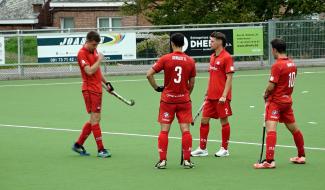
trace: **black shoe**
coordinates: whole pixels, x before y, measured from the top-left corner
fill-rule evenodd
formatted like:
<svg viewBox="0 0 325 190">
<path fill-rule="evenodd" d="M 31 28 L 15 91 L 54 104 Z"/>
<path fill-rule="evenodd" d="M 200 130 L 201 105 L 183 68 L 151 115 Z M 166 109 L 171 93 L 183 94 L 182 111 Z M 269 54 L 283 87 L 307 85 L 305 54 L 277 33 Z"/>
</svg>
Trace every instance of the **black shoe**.
<svg viewBox="0 0 325 190">
<path fill-rule="evenodd" d="M 77 153 L 81 155 L 82 156 L 88 156 L 91 154 L 87 153 L 87 152 L 83 146 L 78 144 L 79 143 L 75 143 L 72 147 L 72 150 Z"/>
</svg>

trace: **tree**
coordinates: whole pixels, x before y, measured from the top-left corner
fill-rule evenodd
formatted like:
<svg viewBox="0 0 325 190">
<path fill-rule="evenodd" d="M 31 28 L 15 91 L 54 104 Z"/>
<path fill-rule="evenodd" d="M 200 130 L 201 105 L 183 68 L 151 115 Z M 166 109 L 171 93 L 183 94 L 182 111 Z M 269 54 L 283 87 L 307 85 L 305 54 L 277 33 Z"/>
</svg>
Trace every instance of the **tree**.
<svg viewBox="0 0 325 190">
<path fill-rule="evenodd" d="M 122 8 L 123 13 L 129 15 L 137 15 L 141 14 L 145 15 L 147 19 L 156 25 L 175 24 L 192 24 L 215 23 L 244 22 L 248 22 L 263 21 L 274 18 L 275 16 L 281 19 L 285 19 L 289 17 L 293 17 L 309 15 L 313 13 L 318 13 L 325 12 L 325 0 L 242 0 L 163 0 L 135 0 L 134 3 L 126 3 Z"/>
</svg>

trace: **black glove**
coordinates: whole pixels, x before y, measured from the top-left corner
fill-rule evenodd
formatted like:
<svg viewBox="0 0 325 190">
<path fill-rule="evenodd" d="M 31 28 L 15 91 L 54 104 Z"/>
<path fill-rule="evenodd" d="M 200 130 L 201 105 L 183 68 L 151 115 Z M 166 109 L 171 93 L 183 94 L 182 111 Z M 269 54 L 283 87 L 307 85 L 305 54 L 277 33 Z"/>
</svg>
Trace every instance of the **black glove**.
<svg viewBox="0 0 325 190">
<path fill-rule="evenodd" d="M 110 92 L 114 91 L 114 89 L 111 83 L 110 82 L 106 82 L 106 86 L 108 87 L 108 92 Z"/>
<path fill-rule="evenodd" d="M 158 86 L 155 90 L 158 92 L 163 92 L 164 88 L 164 86 Z"/>
</svg>

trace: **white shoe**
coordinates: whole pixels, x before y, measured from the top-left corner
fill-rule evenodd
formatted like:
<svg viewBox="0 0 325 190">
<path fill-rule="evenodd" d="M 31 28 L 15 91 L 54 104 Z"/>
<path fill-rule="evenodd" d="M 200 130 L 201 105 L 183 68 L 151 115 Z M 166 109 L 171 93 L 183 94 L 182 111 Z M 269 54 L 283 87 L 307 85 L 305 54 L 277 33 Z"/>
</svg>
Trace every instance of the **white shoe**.
<svg viewBox="0 0 325 190">
<path fill-rule="evenodd" d="M 160 169 L 166 169 L 167 165 L 167 161 L 165 160 L 160 160 L 156 163 L 155 168 Z"/>
<path fill-rule="evenodd" d="M 190 169 L 194 167 L 194 163 L 189 160 L 184 160 L 183 165 L 184 168 L 186 169 Z"/>
<path fill-rule="evenodd" d="M 229 151 L 225 149 L 222 147 L 221 147 L 219 151 L 215 153 L 215 156 L 218 157 L 225 157 L 229 156 Z"/>
<path fill-rule="evenodd" d="M 203 150 L 199 147 L 197 149 L 191 152 L 191 156 L 194 157 L 203 157 L 208 156 L 208 150 L 207 149 Z"/>
</svg>

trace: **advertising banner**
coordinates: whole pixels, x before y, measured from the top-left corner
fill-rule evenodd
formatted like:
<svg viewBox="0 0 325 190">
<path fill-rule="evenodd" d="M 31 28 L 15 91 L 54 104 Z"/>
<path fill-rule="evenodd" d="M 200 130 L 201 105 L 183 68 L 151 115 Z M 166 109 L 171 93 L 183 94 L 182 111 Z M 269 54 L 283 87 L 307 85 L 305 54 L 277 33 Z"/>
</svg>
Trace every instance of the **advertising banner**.
<svg viewBox="0 0 325 190">
<path fill-rule="evenodd" d="M 80 48 L 81 48 L 86 41 L 86 35 L 67 35 L 45 36 L 37 36 L 38 52 L 38 63 L 69 62 L 75 62 L 77 61 L 76 57 Z M 98 51 L 104 55 L 106 60 L 129 60 L 136 59 L 136 33 L 101 33 L 101 41 L 98 47 Z"/>
</svg>

